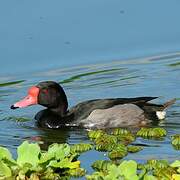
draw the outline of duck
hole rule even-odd
[[[166,109],[174,103],[176,99],[172,99],[168,101],[163,104],[156,104],[148,102],[155,99],[159,97],[153,97],[145,96],[147,97],[124,98],[118,98],[96,99],[83,101],[76,105],[68,109],[68,102],[67,97],[63,88],[59,83],[52,81],[43,81],[36,85],[29,88],[27,96],[21,100],[13,104],[10,108],[13,109],[22,108],[38,104],[43,106],[47,108],[38,112],[35,116],[35,118],[39,127],[47,128],[56,129],[69,126],[76,127],[81,127],[89,129],[102,129],[122,127],[141,126],[145,126],[158,121],[164,119],[166,114]]]

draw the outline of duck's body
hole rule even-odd
[[[29,92],[28,99],[33,93],[33,97],[36,97],[36,102],[30,103],[27,105],[27,97],[23,100],[13,105],[12,108],[13,109],[20,107],[24,107],[29,105],[36,104],[40,104],[48,108],[37,113],[35,118],[38,122],[38,125],[42,127],[55,128],[60,128],[64,126],[79,126],[87,128],[96,128],[100,129],[127,126],[140,126],[148,124],[154,121],[159,119],[163,119],[165,114],[164,111],[168,106],[172,104],[176,100],[172,100],[162,105],[147,103],[149,101],[154,99],[158,97],[148,97],[126,98],[100,99],[91,100],[80,103],[73,107],[68,110],[68,105],[66,96],[64,91],[60,85],[54,82],[40,82],[36,87],[31,88]]]

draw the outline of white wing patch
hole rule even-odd
[[[156,116],[157,116],[159,120],[161,120],[165,119],[166,113],[165,111],[156,111]]]

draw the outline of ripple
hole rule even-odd
[[[139,138],[135,144],[145,145],[145,150],[129,157],[141,160],[147,159],[151,157],[158,157],[160,150],[168,158],[173,159],[177,156],[177,152],[170,146],[170,136],[173,134],[179,133],[180,125],[179,117],[180,117],[179,111],[180,103],[179,99],[180,95],[179,92],[180,86],[178,78],[179,78],[179,65],[180,53],[162,55],[128,60],[115,60],[104,63],[84,65],[74,67],[50,69],[49,71],[36,72],[31,74],[8,78],[7,80],[0,84],[0,99],[1,103],[0,112],[0,144],[13,150],[24,140],[44,142],[41,145],[43,149],[47,149],[48,145],[55,142],[62,143],[68,142],[70,144],[74,144],[82,142],[89,143],[86,131],[81,129],[70,129],[50,130],[37,128],[32,117],[37,113],[38,108],[33,107],[16,111],[9,110],[9,104],[18,100],[19,98],[24,97],[28,87],[38,83],[39,81],[48,80],[53,80],[62,84],[67,93],[69,101],[73,105],[80,101],[91,99],[110,97],[116,97],[153,96],[161,96],[161,98],[156,100],[162,102],[175,97],[177,98],[176,103],[168,110],[167,117],[164,121],[160,122],[159,126],[166,128],[168,132],[168,135],[164,142],[145,141]],[[148,155],[151,151],[151,156]],[[159,151],[157,152],[157,147]]]
[[[99,74],[104,74],[111,73],[112,72],[122,70],[120,69],[106,69],[104,70],[94,71],[80,74],[76,75],[64,80],[59,82],[61,84],[69,83],[70,82],[74,82],[74,81],[82,78],[82,77],[94,75]]]
[[[0,87],[4,87],[9,86],[20,84],[26,81],[24,80],[20,80],[18,81],[14,81],[2,83],[0,83]]]

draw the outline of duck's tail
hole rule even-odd
[[[166,111],[165,110],[173,104],[175,103],[176,99],[174,99],[176,98],[172,99],[163,104],[161,108],[159,109],[161,110],[156,111],[156,115],[160,121],[161,120],[164,119],[166,115]]]
[[[174,99],[176,98],[172,99],[163,104],[162,110],[165,110],[173,104],[175,103],[176,99]]]

